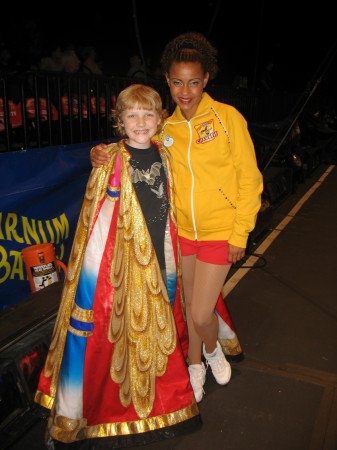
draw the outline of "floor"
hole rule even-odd
[[[203,427],[197,432],[143,447],[147,450],[324,450],[337,450],[337,249],[337,169],[333,165],[323,163],[273,212],[270,227],[261,241],[252,245],[253,253],[241,267],[234,271],[224,288],[230,313],[236,328],[245,357],[243,361],[232,364],[232,378],[228,386],[218,386],[208,371],[205,387],[206,394],[199,406],[203,421]],[[40,420],[33,424],[27,432],[10,445],[9,450],[44,450],[43,436],[46,422]]]

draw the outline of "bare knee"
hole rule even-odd
[[[191,313],[191,317],[196,328],[200,329],[202,328],[206,328],[212,325],[214,318],[214,313],[212,312],[209,314],[205,314],[205,312],[200,312],[200,310],[193,310],[192,308]]]

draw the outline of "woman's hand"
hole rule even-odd
[[[228,262],[230,262],[234,264],[240,261],[245,255],[245,248],[238,247],[231,244],[228,244]]]
[[[110,156],[105,150],[105,148],[109,145],[105,144],[98,144],[90,150],[90,159],[91,163],[94,168],[97,168],[108,165],[110,160]]]

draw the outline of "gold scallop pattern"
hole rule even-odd
[[[139,417],[145,419],[150,413],[154,403],[156,377],[163,375],[166,371],[168,356],[174,351],[176,343],[176,330],[172,311],[155,254],[142,213],[141,209],[128,174],[127,167],[122,167],[121,184],[121,200],[117,226],[115,249],[115,256],[111,270],[111,281],[114,288],[114,300],[109,331],[109,338],[115,345],[110,370],[112,379],[120,385],[120,401],[126,408],[132,402]]]

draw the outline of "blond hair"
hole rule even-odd
[[[113,116],[115,123],[114,127],[116,128],[118,134],[122,137],[126,137],[125,130],[122,124],[122,113],[127,110],[137,108],[154,111],[155,111],[163,121],[164,116],[164,112],[162,108],[162,101],[160,95],[156,90],[149,86],[141,84],[132,84],[120,92],[117,98],[116,104],[116,108],[113,112]]]

